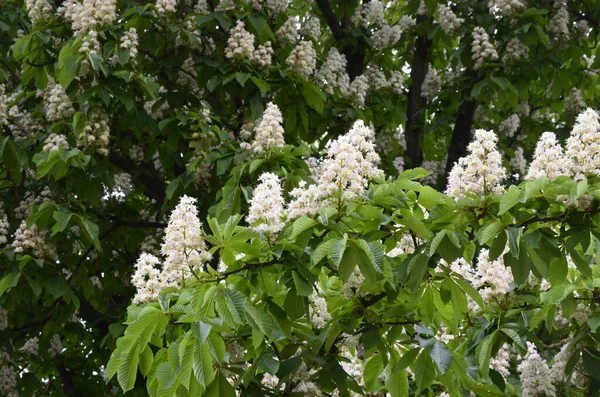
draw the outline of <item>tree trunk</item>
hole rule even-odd
[[[422,85],[428,70],[428,65],[427,60],[429,47],[431,43],[424,33],[416,37],[416,46],[411,65],[411,86],[408,93],[407,118],[405,132],[407,143],[407,151],[406,156],[408,160],[407,168],[412,168],[420,166],[423,160],[423,156],[421,148],[421,142],[424,134],[425,112],[427,101],[422,95]],[[417,16],[417,27],[423,22],[424,16]]]

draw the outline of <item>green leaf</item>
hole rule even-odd
[[[302,233],[317,225],[318,223],[316,220],[303,216],[294,221],[292,228],[292,232],[290,236],[291,241],[295,241],[298,236]]]
[[[152,366],[154,360],[154,356],[151,348],[148,344],[145,349],[141,352],[139,364],[140,370],[143,376],[147,376]]]
[[[408,282],[408,286],[412,291],[416,291],[424,277],[427,272],[429,259],[426,255],[422,254],[415,254],[411,260],[408,267],[409,277]]]
[[[368,392],[373,392],[379,389],[379,378],[383,370],[383,363],[382,359],[381,354],[376,354],[367,360],[365,364],[364,371],[364,382]]]
[[[505,228],[505,225],[500,221],[496,221],[489,224],[484,227],[478,234],[478,241],[481,245],[485,244],[495,237],[499,232]]]
[[[218,375],[214,379],[208,386],[205,391],[203,395],[205,397],[236,397],[236,393],[235,390],[229,382],[223,375],[219,370]]]
[[[12,272],[14,273],[10,273],[3,278],[0,282],[0,297],[8,290],[16,286],[18,282],[20,277],[20,273],[16,272]]]
[[[568,264],[567,259],[563,256],[557,256],[549,263],[548,280],[553,286],[561,284],[565,282],[567,278],[568,272]]]
[[[403,397],[408,396],[409,388],[408,376],[407,372],[403,370],[399,371],[394,367],[393,361],[390,361],[387,366],[385,372],[385,385],[389,393],[393,397]]]
[[[124,392],[130,391],[134,387],[137,374],[137,369],[139,361],[139,347],[137,343],[135,343],[133,348],[126,354],[117,372],[117,377],[119,384]]]
[[[309,296],[312,294],[313,290],[311,284],[302,278],[302,276],[296,271],[292,271],[292,275],[294,284],[298,295],[301,296]]]
[[[306,100],[307,104],[317,111],[320,115],[323,113],[324,106],[325,96],[319,87],[311,83],[305,82],[302,87],[302,93]]]
[[[592,332],[596,332],[596,331],[600,325],[600,315],[596,315],[593,317],[589,318],[587,322],[589,327]]]
[[[52,233],[51,235],[53,236],[60,232],[64,231],[67,227],[71,218],[72,214],[67,212],[64,212],[61,210],[53,212],[53,218],[57,221],[53,227],[52,229]]]
[[[336,266],[340,266],[340,262],[341,262],[345,252],[347,244],[347,236],[344,236],[344,238],[335,239],[327,255],[332,261]],[[345,281],[347,279],[341,278]]]
[[[214,374],[211,355],[209,348],[206,344],[195,343],[194,346],[193,374],[202,387],[205,387],[213,381],[215,375]]]
[[[421,391],[428,387],[435,379],[435,364],[432,360],[429,354],[426,350],[423,350],[417,359],[414,369],[415,379],[418,388],[417,392]]]
[[[501,215],[508,211],[520,202],[522,192],[520,188],[515,185],[511,185],[506,193],[502,197],[500,203],[500,208],[499,215]]]
[[[439,370],[443,374],[447,372],[452,364],[453,358],[452,354],[444,343],[436,341],[429,351],[430,355],[437,365]]]

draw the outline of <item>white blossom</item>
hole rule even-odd
[[[12,246],[18,254],[28,251],[32,251],[33,255],[39,258],[47,258],[52,260],[56,259],[57,255],[55,246],[47,242],[47,231],[43,230],[39,230],[35,224],[31,225],[31,227],[27,227],[27,222],[23,220],[14,235],[14,239]]]
[[[377,90],[387,86],[387,80],[385,75],[381,69],[377,65],[370,63],[372,64],[367,65],[364,75],[366,76],[372,89]]]
[[[447,160],[447,157],[439,161],[431,160],[426,160],[421,164],[421,168],[423,168],[431,173],[427,176],[421,179],[421,183],[425,185],[435,186],[438,182],[441,176],[444,174]]]
[[[569,112],[573,114],[578,114],[586,108],[586,104],[581,91],[575,87],[571,89],[570,94],[566,97],[564,101],[564,105],[565,111]]]
[[[356,106],[360,108],[364,107],[366,101],[366,97],[369,91],[370,87],[367,75],[362,74],[354,79],[350,85],[349,90],[349,95]]]
[[[193,270],[197,268],[204,262],[210,259],[211,255],[206,250],[206,244],[201,234],[201,223],[197,216],[196,199],[184,195],[181,199],[179,203],[171,214],[165,233],[164,242],[162,246],[161,251],[165,258],[163,265],[163,273],[167,280],[177,280],[186,275],[189,270]]]
[[[280,28],[276,31],[276,35],[281,39],[286,40],[291,42],[295,42],[297,38],[298,34],[298,30],[299,22],[297,17],[289,17]]]
[[[177,7],[177,0],[157,0],[156,2],[156,6],[157,10],[159,13],[164,15],[175,12]]]
[[[404,85],[404,76],[402,72],[398,70],[393,72],[390,78],[386,84],[392,88],[392,92],[397,95],[401,95],[403,93]]]
[[[348,133],[331,142],[327,149],[327,154],[325,158],[320,164],[316,185],[310,185],[307,189],[302,186],[293,190],[289,194],[294,198],[288,208],[288,219],[294,219],[303,215],[313,215],[317,213],[321,205],[339,205],[342,201],[350,199],[364,192],[371,178],[382,175],[382,171],[377,166],[379,162],[379,156],[375,150],[374,137],[374,130],[364,125],[363,120],[358,120]]]
[[[514,154],[510,161],[510,166],[512,170],[517,172],[521,176],[525,175],[526,170],[527,166],[527,163],[524,157],[524,151],[522,147],[518,147],[514,150]]]
[[[14,368],[6,365],[7,366],[0,366],[0,391],[4,396],[11,397],[20,397],[16,389],[17,387],[17,374]]]
[[[566,47],[570,38],[569,26],[569,15],[566,7],[561,7],[548,23],[552,39],[553,44],[560,49],[562,49]]]
[[[304,38],[309,39],[318,40],[321,34],[321,27],[320,20],[316,17],[307,17],[299,31],[304,37]]]
[[[506,175],[506,171],[502,165],[502,158],[497,148],[497,137],[492,131],[478,130],[475,133],[475,138],[468,146],[468,155],[460,159],[453,167],[448,178],[448,186],[445,193],[454,198],[458,198],[470,194],[479,195],[479,196],[491,193],[500,193],[505,190],[501,183]]]
[[[9,226],[8,218],[4,210],[3,210],[1,204],[0,207],[0,248],[8,242],[9,232]],[[1,315],[0,318],[2,317]],[[1,331],[1,326],[0,329]]]
[[[0,126],[8,124],[8,108],[7,104],[8,100],[6,93],[6,89],[4,84],[0,84]]]
[[[526,101],[522,101],[517,105],[516,112],[521,118],[529,116],[530,112],[531,112],[531,108],[528,102]]]
[[[107,155],[110,136],[109,118],[107,112],[96,106],[88,116],[86,124],[77,139],[77,145],[83,148],[94,151],[101,155]]]
[[[29,339],[25,342],[25,344],[19,349],[25,353],[36,356],[38,354],[39,348],[39,338],[37,337],[33,337]]]
[[[271,58],[273,54],[273,50],[271,42],[267,40],[263,45],[259,45],[256,50],[252,53],[251,60],[252,63],[260,67],[270,66],[271,62]]]
[[[511,60],[516,60],[525,59],[529,58],[529,48],[516,37],[514,37],[508,42],[504,53],[502,58],[504,62]]]
[[[121,37],[121,41],[120,46],[121,48],[129,50],[130,57],[130,61],[134,66],[136,63],[136,58],[138,54],[138,49],[139,39],[136,28],[132,27]]]
[[[599,117],[596,111],[590,108],[579,115],[571,133],[566,143],[566,154],[569,160],[569,175],[574,176],[575,179],[582,179],[589,173],[600,175],[600,128]]]
[[[52,8],[51,4],[46,0],[26,0],[25,4],[28,14],[30,21],[34,24],[46,20],[51,16]]]
[[[225,51],[225,57],[232,59],[251,59],[254,49],[254,35],[250,33],[245,29],[245,25],[243,21],[238,21],[235,27],[230,30]]]
[[[133,299],[133,304],[140,304],[152,301],[156,301],[161,290],[167,287],[177,285],[174,281],[163,275],[158,266],[160,266],[160,260],[152,254],[144,252],[140,256],[135,265],[136,269],[131,279],[132,285],[136,287],[136,294]]]
[[[8,311],[0,307],[0,331],[2,331],[8,328]]]
[[[48,349],[48,353],[51,358],[54,358],[62,353],[63,349],[63,347],[61,339],[59,335],[55,333],[50,340],[50,345]]]
[[[433,99],[439,91],[441,87],[441,79],[433,67],[429,66],[421,88],[421,96],[429,100]]]
[[[510,359],[512,348],[511,344],[504,344],[500,349],[495,357],[490,358],[490,367],[501,374],[506,380],[510,374]]]
[[[332,47],[329,52],[326,60],[316,74],[315,77],[317,84],[323,87],[327,93],[332,94],[335,88],[339,88],[343,95],[347,94],[350,86],[348,74],[346,72],[347,61],[345,55],[339,53],[336,47]]]
[[[531,342],[527,341],[527,354],[518,366],[517,369],[520,375],[521,387],[521,392],[524,397],[555,397],[556,393],[551,381],[552,375],[545,359],[540,356],[535,345]]]
[[[274,103],[270,102],[267,106],[260,121],[254,130],[254,139],[252,143],[252,150],[258,153],[262,153],[273,149],[282,148],[285,144],[282,113]]]
[[[73,115],[75,112],[70,99],[60,84],[55,83],[54,79],[49,78],[47,86],[41,93],[43,97],[46,114],[46,119],[51,122],[67,118]]]
[[[284,209],[284,200],[279,178],[274,173],[262,173],[259,179],[260,183],[254,191],[250,205],[249,214],[246,219],[249,225],[261,235],[271,240],[275,239],[277,235],[285,225],[284,223],[286,216]]]
[[[438,22],[441,28],[446,34],[450,34],[457,30],[464,22],[464,18],[458,18],[451,8],[443,4],[439,5],[439,17]]]
[[[286,63],[290,68],[290,69],[296,73],[304,76],[308,76],[312,75],[315,69],[317,56],[311,41],[300,41],[286,59]]]
[[[506,119],[502,121],[499,127],[500,132],[506,135],[507,137],[512,138],[518,129],[520,125],[520,119],[518,114],[514,113]]]
[[[71,149],[68,142],[66,136],[61,134],[51,133],[44,142],[43,151],[49,152],[53,151],[57,151],[61,148],[67,150]]]
[[[366,28],[372,25],[382,25],[384,22],[384,5],[382,1],[378,0],[371,0],[371,1],[363,3],[361,5],[357,10],[355,15],[353,16],[353,20],[358,23],[362,26]]]
[[[474,62],[474,68],[479,69],[482,65],[484,61],[489,60],[493,61],[498,59],[498,55],[494,46],[489,42],[489,36],[485,30],[481,27],[475,27],[472,34],[473,39],[472,42],[472,58]]]
[[[524,9],[527,5],[525,0],[490,0],[489,5],[490,11],[499,13],[502,15],[510,16],[519,10]]]
[[[391,26],[385,24],[373,34],[372,39],[374,48],[378,50],[382,50],[389,47],[393,47],[401,38],[402,31],[401,27],[397,25]]]
[[[71,27],[76,35],[80,35],[85,34],[92,30],[96,30],[104,25],[109,25],[115,22],[117,18],[116,11],[117,0],[81,0],[67,0],[57,9],[58,13],[64,15],[65,19],[71,23]]]
[[[313,326],[319,329],[323,329],[331,318],[331,315],[328,311],[327,303],[324,297],[321,296],[314,291],[309,300],[310,320]]]

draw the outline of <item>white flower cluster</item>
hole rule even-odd
[[[251,145],[251,149],[255,152],[262,153],[273,149],[282,148],[285,144],[282,113],[274,103],[270,102],[267,106],[260,121],[254,130],[254,139]]]
[[[474,68],[479,69],[482,65],[485,60],[491,60],[493,61],[498,59],[498,55],[495,47],[491,44],[489,40],[489,36],[482,27],[475,27],[472,34],[473,41],[472,42],[472,58],[474,62]]]
[[[198,0],[195,6],[194,7],[194,12],[200,14],[208,14],[210,11],[209,7],[208,0]]]
[[[263,67],[267,66],[271,64],[271,59],[273,54],[273,50],[271,42],[267,40],[263,45],[259,45],[252,55],[251,62],[259,67]]]
[[[23,346],[22,346],[20,350],[28,354],[34,355],[34,356],[38,354],[39,350],[39,338],[37,337],[33,337],[29,339],[28,339]]]
[[[81,35],[93,30],[95,30],[103,25],[109,25],[115,22],[117,18],[116,11],[117,0],[83,0],[80,2],[77,0],[66,0],[57,10],[59,14],[63,14],[65,19],[71,23],[71,27],[76,35]]]
[[[47,242],[47,231],[43,230],[39,230],[35,224],[31,225],[31,227],[27,227],[27,223],[24,219],[18,228],[15,232],[12,247],[15,248],[15,252],[20,253],[28,251],[32,251],[33,255],[39,258],[47,258],[52,260],[56,259],[57,255],[55,246]]]
[[[0,307],[0,331],[1,331],[5,330],[8,326],[8,311]]]
[[[250,33],[245,29],[245,25],[243,21],[238,21],[235,27],[230,30],[225,51],[225,57],[232,59],[251,59],[254,48],[254,35]]]
[[[507,137],[512,138],[518,129],[520,125],[520,119],[518,114],[514,113],[506,119],[502,121],[499,127],[500,132],[506,135]]]
[[[524,397],[536,397],[540,396],[551,397],[556,397],[555,389],[551,382],[552,378],[551,372],[545,359],[540,356],[535,345],[531,342],[527,341],[527,354],[518,366],[517,369],[520,375],[521,387],[521,392]]]
[[[580,20],[576,22],[576,28],[578,37],[582,40],[586,40],[588,37],[591,29],[587,20]]]
[[[392,89],[392,92],[397,95],[401,95],[403,93],[404,85],[404,76],[402,72],[398,70],[397,70],[392,73],[392,74],[390,78],[387,83]]]
[[[51,358],[54,358],[62,353],[63,349],[63,347],[61,339],[59,335],[55,334],[50,340],[50,345],[48,349],[48,353]]]
[[[458,18],[451,8],[443,4],[439,5],[439,17],[438,22],[442,30],[447,34],[451,34],[461,26],[464,22],[464,18]]]
[[[238,21],[235,27],[230,30],[226,48],[225,51],[225,56],[230,59],[237,59],[241,60],[246,59],[258,66],[262,67],[270,65],[273,52],[272,45],[270,41],[265,42],[263,45],[259,45],[255,50],[254,42],[255,36],[246,30],[244,22]]]
[[[0,247],[4,245],[8,242],[9,232],[9,227],[10,225],[8,221],[8,218],[4,210],[3,210],[1,204],[0,206]],[[0,316],[0,320],[2,318],[1,314]],[[1,308],[0,310],[0,315],[1,313]],[[2,329],[0,325],[0,330]],[[1,320],[0,323],[1,325]]]
[[[136,58],[138,54],[138,49],[139,39],[136,28],[132,27],[121,37],[121,41],[120,46],[121,48],[129,50],[130,57],[130,61],[134,66],[136,63]]]
[[[44,130],[44,126],[39,121],[32,119],[29,113],[25,110],[22,111],[15,105],[8,110],[8,116],[12,118],[11,128],[12,130],[14,140],[18,142],[36,136],[36,134]]]
[[[475,131],[475,138],[468,146],[468,155],[459,159],[459,160],[453,167],[448,178],[448,186],[445,193],[456,199],[470,194],[481,196],[490,193],[500,193],[505,190],[501,183],[506,175],[506,171],[502,165],[502,158],[497,148],[497,137],[492,131],[480,130]]]
[[[40,204],[49,200],[50,199],[51,192],[47,185],[39,195],[31,192],[24,198],[14,210],[15,218],[21,220],[26,219],[31,211],[35,205]]]
[[[421,183],[425,185],[436,186],[441,176],[444,174],[447,160],[447,157],[439,161],[431,160],[422,161],[424,162],[420,165],[431,174],[421,179]]]
[[[153,255],[143,251],[135,265],[136,269],[131,279],[132,285],[136,287],[137,291],[133,299],[133,304],[140,304],[157,300],[159,292],[165,288],[176,285],[173,280],[171,280],[167,277],[156,267],[160,265],[160,260]]]
[[[57,151],[61,148],[66,149],[64,150],[69,150],[70,147],[68,142],[66,136],[61,134],[51,133],[46,139],[42,150],[48,152]]]
[[[482,249],[479,254],[477,261],[477,266],[472,280],[473,287],[480,289],[478,291],[485,302],[492,302],[500,300],[509,292],[514,281],[511,269],[505,266],[501,256],[492,262],[489,258],[489,251],[486,249]]]
[[[358,266],[353,269],[353,271],[349,277],[344,283],[340,291],[345,299],[351,299],[356,296],[361,296],[365,294],[360,292],[360,288],[365,279],[364,275],[362,274]]]
[[[177,84],[188,87],[191,91],[195,92],[199,91],[197,80],[196,64],[194,59],[191,55],[185,59],[178,72]]]
[[[552,38],[553,44],[560,49],[562,49],[566,47],[570,38],[569,25],[569,15],[566,7],[561,7],[548,23],[548,24]]]
[[[299,30],[300,34],[304,36],[304,38],[309,39],[318,40],[321,34],[321,27],[320,20],[316,17],[307,17],[303,24]]]
[[[311,41],[300,41],[286,59],[286,63],[291,69],[291,70],[300,75],[307,76],[312,75],[315,69],[317,56]]]
[[[439,91],[441,87],[441,79],[434,68],[429,65],[427,73],[423,81],[421,89],[421,96],[429,100],[433,99]]]
[[[162,254],[166,257],[163,267],[163,269],[169,279],[176,279],[181,276],[181,273],[190,269],[194,269],[210,258],[210,254],[206,250],[206,245],[204,240],[201,235],[201,223],[197,215],[197,209],[195,205],[196,199],[187,196],[183,196],[179,203],[171,214],[165,233],[164,243],[161,249]]]
[[[527,59],[529,56],[529,48],[516,37],[514,37],[508,42],[504,53],[502,58],[504,62],[512,60]]]
[[[168,101],[164,100],[160,105],[155,107],[159,99],[151,100],[144,103],[144,109],[149,116],[154,120],[159,120],[163,118],[165,114],[162,112],[168,111],[170,107]],[[163,85],[159,89],[159,94],[166,94],[168,91]]]
[[[286,214],[284,210],[284,200],[279,178],[274,173],[264,172],[259,178],[260,183],[254,191],[252,199],[250,204],[249,213],[246,220],[250,226],[262,236],[270,240],[274,240],[279,232],[285,225]]]
[[[0,393],[5,396],[10,397],[19,397],[19,393],[17,391],[17,376],[16,372],[13,367],[6,365],[4,366],[0,366]]]
[[[354,21],[359,23],[362,26],[366,28],[372,25],[382,25],[384,22],[384,9],[385,7],[382,1],[378,0],[373,0],[361,4],[360,8],[357,9],[356,13],[353,17]]]
[[[527,168],[527,163],[524,157],[524,151],[522,147],[518,147],[514,150],[514,154],[510,161],[510,168],[521,176],[524,176]]]
[[[569,112],[573,114],[578,114],[586,108],[586,104],[581,91],[575,87],[571,89],[570,94],[566,97],[564,101],[564,105],[565,111]]]
[[[132,277],[132,284],[138,289],[133,301],[138,304],[155,300],[162,289],[172,286],[177,286],[181,281],[189,276],[191,271],[196,271],[201,264],[212,257],[206,249],[206,244],[201,235],[201,223],[197,216],[197,210],[195,206],[196,200],[187,196],[183,196],[171,215],[165,233],[164,241],[161,251],[166,259],[161,263],[160,259],[153,255],[146,252],[141,254],[136,264],[136,270]]]
[[[101,155],[107,155],[110,136],[109,118],[105,111],[95,108],[88,116],[87,122],[77,140],[78,146],[95,151]]]
[[[405,234],[397,243],[395,247],[386,254],[389,257],[397,257],[403,254],[411,254],[415,252],[415,246],[411,236],[409,234]]]
[[[526,101],[522,101],[517,105],[516,112],[520,117],[528,117],[531,112],[531,108],[528,102]]]
[[[327,149],[326,158],[320,163],[316,184],[306,188],[302,185],[294,190],[289,194],[294,198],[288,208],[288,218],[294,219],[304,215],[312,216],[318,212],[321,204],[329,205],[334,204],[339,205],[341,201],[350,199],[363,193],[368,184],[369,179],[382,175],[382,171],[376,166],[379,162],[379,155],[375,152],[374,131],[365,125],[362,120],[357,120],[351,130],[346,134],[331,142]]]
[[[326,60],[317,72],[315,77],[317,84],[323,87],[327,93],[332,94],[335,88],[339,88],[343,95],[348,93],[350,85],[348,73],[346,73],[347,61],[345,55],[339,53],[336,47],[332,47],[329,52]]]
[[[581,179],[585,178],[585,174],[590,173],[600,175],[600,128],[599,117],[596,111],[590,108],[579,115],[576,120],[574,127],[566,143],[566,155],[569,160],[569,174],[576,179]]]
[[[366,102],[366,98],[370,88],[368,77],[363,74],[354,79],[350,85],[348,94],[352,100],[355,105],[359,108],[363,109]]]
[[[298,30],[299,22],[297,17],[289,17],[277,31],[276,30],[276,35],[281,39],[286,40],[291,42],[295,42],[297,38],[298,34]]]
[[[25,6],[27,10],[30,21],[34,24],[41,21],[47,20],[50,16],[52,11],[52,7],[50,3],[46,0],[25,0]]]
[[[400,26],[396,25],[392,26],[385,24],[372,35],[373,44],[374,48],[378,50],[382,50],[389,47],[393,47],[400,39],[402,34],[402,30]]]
[[[510,344],[504,344],[495,357],[490,358],[490,367],[501,374],[506,380],[510,374],[510,362],[512,347]]]
[[[176,12],[177,4],[177,0],[157,0],[156,3],[156,8],[159,13],[164,15]]]
[[[323,297],[316,292],[313,292],[309,299],[310,320],[313,326],[318,329],[323,329],[326,325],[331,319],[331,315],[328,311],[327,303],[324,297]]]
[[[6,93],[6,89],[4,84],[0,84],[0,126],[8,124],[8,108],[7,104],[8,100]]]
[[[248,4],[249,4],[256,10],[260,11],[262,10],[267,12],[269,16],[274,17],[278,16],[280,14],[285,10],[288,5],[288,0],[247,0]]]
[[[75,112],[71,101],[61,85],[56,83],[53,78],[49,78],[46,88],[42,91],[40,93],[43,98],[46,115],[46,119],[51,122],[71,117]]]
[[[488,4],[491,12],[497,12],[501,14],[501,15],[505,15],[509,16],[522,9],[524,9],[527,5],[525,0],[490,0]]]

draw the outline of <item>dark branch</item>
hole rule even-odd
[[[342,28],[330,4],[329,0],[315,0],[324,17],[336,41],[340,41],[344,38],[344,33]]]

